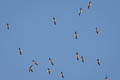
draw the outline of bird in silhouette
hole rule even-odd
[[[76,40],[77,40],[77,36],[78,36],[77,32],[75,32],[75,36],[74,34]]]
[[[49,76],[51,72],[49,67],[48,70]]]
[[[33,72],[32,65],[29,67],[29,72]]]
[[[100,67],[100,61],[101,60],[97,59],[97,63]]]
[[[62,71],[60,74],[63,79],[64,77],[64,75]]]
[[[51,58],[49,56],[49,60],[50,64],[52,64],[53,67],[54,65],[54,64]]]
[[[22,55],[22,51],[20,47],[18,50],[18,51],[20,55]]]
[[[108,80],[107,75],[104,79],[104,80]]]
[[[78,13],[79,17],[80,16],[82,12],[82,8],[81,7]]]
[[[9,31],[10,26],[7,22],[6,26]]]
[[[56,26],[56,19],[57,18],[53,17],[53,21]]]
[[[33,64],[34,64],[38,66],[38,63],[34,60],[32,60]]]
[[[79,62],[79,56],[77,51],[76,54],[76,58]]]
[[[84,63],[84,57],[82,55],[81,58],[82,63]]]
[[[91,5],[91,1],[89,1],[88,4],[88,9],[89,9]]]

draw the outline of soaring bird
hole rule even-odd
[[[80,16],[82,12],[82,8],[81,7],[78,13],[79,17]]]
[[[53,21],[56,26],[56,19],[57,18],[53,17]]]
[[[18,50],[18,51],[20,55],[22,55],[22,51],[20,47]]]
[[[97,59],[97,63],[100,67],[100,61],[101,60]]]
[[[91,5],[91,1],[89,1],[88,4],[88,9],[89,9]]]
[[[98,28],[96,26],[96,34],[100,33],[99,32]]]
[[[48,70],[49,76],[51,72],[49,67]]]
[[[7,23],[6,26],[9,31],[9,29],[10,25]]]
[[[84,57],[82,55],[81,58],[82,63],[84,63]]]
[[[32,65],[29,67],[29,72],[33,72]]]
[[[49,56],[49,60],[50,64],[52,64],[53,67],[54,65],[54,64],[51,58]]]
[[[76,54],[76,59],[79,60],[79,56],[77,51]]]
[[[34,60],[32,60],[33,63],[38,66],[38,63]]]
[[[104,79],[104,80],[108,80],[107,75]]]
[[[76,31],[74,37],[75,35],[75,39],[77,39],[78,34],[77,33]]]
[[[62,71],[60,74],[63,79],[64,77],[64,75]]]

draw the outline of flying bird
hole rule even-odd
[[[79,60],[79,56],[77,51],[76,54],[76,59]]]
[[[56,26],[56,19],[57,18],[53,17],[53,21]]]
[[[10,26],[9,24],[6,24],[7,29],[9,30]]]
[[[38,63],[34,60],[32,60],[33,63],[38,66]]]
[[[104,79],[104,80],[108,80],[107,75]]]
[[[97,63],[100,67],[100,61],[101,60],[97,59]]]
[[[53,67],[54,65],[54,64],[51,58],[49,58],[50,65],[51,63],[52,65]]]
[[[99,32],[98,28],[96,26],[96,34],[100,33]]]
[[[63,79],[64,77],[64,75],[62,71],[60,74]]]
[[[49,76],[51,72],[49,67],[48,70]]]
[[[81,58],[82,63],[84,63],[84,57],[82,55]]]
[[[78,13],[79,17],[80,16],[82,12],[82,8],[81,7]]]
[[[22,55],[22,51],[20,47],[18,50],[18,51],[20,55]]]
[[[78,34],[77,33],[76,31],[74,37],[75,35],[75,39],[77,39]]]
[[[91,1],[89,1],[88,4],[88,9],[89,9],[91,5]]]
[[[32,65],[29,67],[29,72],[33,72]]]

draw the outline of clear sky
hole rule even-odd
[[[104,80],[104,77],[107,76],[109,80],[120,80],[120,31],[119,33],[120,27],[120,9],[119,5],[120,1],[118,0],[92,0],[92,4],[89,10],[87,7],[89,0],[0,0],[0,80],[61,80],[60,76],[60,72],[63,72],[65,77],[64,80]],[[33,58],[38,62],[38,66],[33,65],[33,73],[28,72],[28,68],[32,63]],[[80,56],[84,56],[85,60],[85,64],[80,61],[77,61],[75,55],[77,50]],[[49,63],[48,58],[50,57],[52,58],[55,65],[53,66]],[[78,17],[78,11],[81,7],[83,9],[83,13]],[[78,38],[76,41],[74,38],[74,31],[78,32]],[[55,26],[51,18],[56,17],[57,24]],[[18,50],[19,46],[22,50],[23,54],[21,55],[18,54]],[[100,66],[97,65],[96,60],[99,57],[101,64]],[[95,28],[98,27],[99,31],[99,35],[96,35]],[[51,75],[49,76],[47,72],[49,66],[51,70]],[[8,22],[10,25],[10,30],[5,29]]]

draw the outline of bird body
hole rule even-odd
[[[38,66],[38,63],[34,60],[32,60],[33,64],[34,64]]]
[[[100,33],[99,32],[98,28],[96,26],[96,34]]]
[[[6,24],[7,29],[9,30],[10,25],[8,24]]]
[[[29,67],[29,72],[33,72],[32,65]]]
[[[100,67],[100,61],[101,60],[97,59],[97,63]]]
[[[18,50],[18,51],[20,55],[22,55],[22,51],[20,47]]]
[[[53,17],[53,21],[56,26],[56,19],[57,18]]]
[[[64,75],[62,71],[61,73],[61,77],[64,78]]]
[[[79,56],[77,51],[76,54],[76,58],[79,62]]]
[[[82,8],[81,7],[78,13],[79,17],[80,16],[82,12]]]
[[[76,31],[75,33],[75,38],[76,40],[78,35]]]
[[[89,1],[88,4],[88,9],[89,9],[91,5],[91,1]]]
[[[54,64],[51,58],[49,58],[50,65],[51,63],[53,67]]]
[[[49,67],[48,70],[49,76],[51,72]]]
[[[84,63],[84,57],[82,55],[81,58],[82,63]]]

